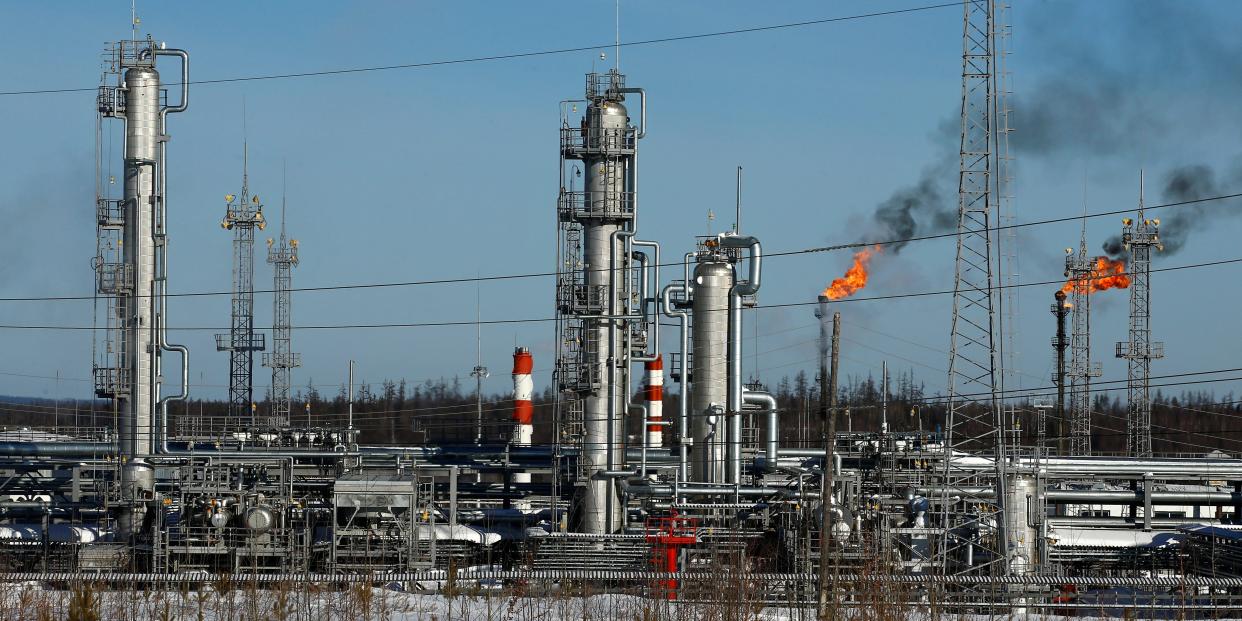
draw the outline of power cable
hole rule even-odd
[[[447,321],[433,322],[309,325],[295,326],[299,330],[406,328],[439,327],[535,323],[557,321],[557,317],[534,318]],[[852,297],[835,300],[831,304],[938,296],[953,294],[953,289],[872,296]],[[0,329],[28,329],[89,331],[115,329],[97,326],[68,326],[0,324]],[[1242,258],[1233,258],[1186,265],[1149,269],[1151,273],[1185,270],[1241,263]],[[994,286],[996,290],[1063,284],[1063,279],[1022,283]],[[768,309],[813,306],[818,305],[817,301],[757,305],[755,309]],[[168,331],[220,331],[228,328],[204,326],[167,326]],[[707,312],[728,312],[727,308],[707,309]],[[134,328],[134,330],[153,329],[149,327]],[[255,332],[261,332],[268,329],[260,328]]]
[[[845,16],[770,25],[625,42],[610,42],[605,44],[462,58],[434,61],[275,74],[271,74],[202,80],[190,80],[189,84],[202,85],[260,81],[367,73],[407,69],[416,69],[558,55],[611,48],[645,46],[779,30],[913,13],[961,6],[960,2],[944,3]],[[0,96],[36,95],[81,92],[95,92],[97,87],[43,89],[14,91],[0,91]],[[165,86],[180,86],[182,83],[166,83]]]
[[[458,284],[549,277],[556,277],[559,272],[532,272],[515,274],[370,283],[361,283],[299,287],[290,288],[289,292],[312,292]],[[883,246],[957,237],[957,232],[944,233],[880,241],[856,242],[786,251],[764,252],[764,259],[854,249],[872,246]],[[985,231],[995,232],[1012,229],[1082,220],[1084,218],[1093,218],[1132,213],[1134,209],[1122,209],[992,227]],[[0,302],[68,301],[95,300],[96,295],[78,296],[60,296],[0,297]],[[1242,197],[1241,192],[1192,200],[1146,206],[1147,211],[1230,199]],[[164,295],[170,298],[233,295],[233,290],[169,293]],[[658,267],[682,267],[682,262],[661,263]],[[255,289],[253,293],[274,293],[274,289]],[[610,271],[607,267],[595,271]],[[135,295],[130,298],[144,297]],[[981,229],[974,232],[985,232]],[[850,300],[859,298],[844,298]]]

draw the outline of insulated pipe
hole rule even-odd
[[[1036,459],[1026,458],[1017,460],[1016,465],[1031,468],[1038,468],[1051,474],[1090,476],[1121,475],[1141,475],[1150,473],[1157,478],[1183,476],[1221,480],[1231,480],[1242,479],[1242,460],[1233,459],[1189,458],[1144,459],[1097,457],[1061,457]],[[993,467],[992,458],[959,455],[952,458],[952,467],[959,468],[987,469]]]
[[[168,194],[167,171],[167,114],[183,112],[188,108],[189,78],[189,55],[184,49],[156,49],[156,56],[166,55],[179,57],[181,61],[181,97],[178,105],[165,107],[161,112],[161,130],[163,134],[160,144],[160,199],[158,225],[157,229],[163,239],[160,249],[159,261],[162,278],[157,279],[158,295],[158,311],[154,320],[158,323],[157,346],[164,351],[175,351],[181,353],[181,386],[178,393],[157,399],[161,414],[158,433],[161,440],[157,446],[152,437],[152,453],[166,447],[167,431],[167,408],[169,402],[187,400],[189,393],[189,350],[185,345],[171,344],[167,341],[166,324],[168,259],[167,254],[167,214]],[[162,388],[162,371],[158,376]]]
[[[1143,504],[1145,495],[1139,490],[1047,490],[1044,494],[1045,502],[1057,504]],[[1155,491],[1150,493],[1151,504],[1162,505],[1206,505],[1229,506],[1242,501],[1242,494],[1234,492],[1189,491],[1185,492],[1175,491]]]
[[[728,432],[728,482],[741,483],[741,440],[742,392],[742,347],[741,296],[755,295],[760,288],[762,250],[759,240],[752,236],[733,234],[721,234],[718,239],[722,248],[749,249],[750,257],[748,278],[746,283],[741,283],[736,276],[729,297],[728,388]]]
[[[619,93],[637,93],[640,97],[640,122],[638,132],[636,138],[641,139],[645,137],[647,122],[647,99],[645,89],[633,87],[619,89]]]
[[[768,468],[774,470],[779,462],[779,432],[777,403],[775,397],[769,393],[760,391],[744,391],[743,400],[746,404],[758,405],[764,408],[767,423],[765,441],[765,452]]]
[[[650,283],[660,283],[661,249],[659,242],[631,239],[631,247],[652,247],[652,260],[650,266],[652,272],[649,279],[646,272],[648,265],[645,254],[636,251],[635,255],[642,255],[643,269],[641,273],[641,318],[644,324],[651,322],[651,356],[638,356],[632,359],[636,362],[647,362],[653,360],[662,353],[660,346],[660,324],[658,320],[659,312],[658,307],[654,308],[654,312],[649,314],[648,305],[656,306],[660,302],[649,289]],[[634,192],[635,214],[633,222],[637,224],[637,174],[635,170]],[[635,159],[635,169],[637,166],[637,159]]]
[[[689,350],[689,331],[688,327],[689,313],[683,310],[673,310],[671,297],[672,291],[680,291],[684,300],[687,295],[687,285],[674,283],[664,287],[661,293],[662,312],[669,317],[677,317],[680,321],[680,366],[681,388],[678,407],[679,460],[678,481],[686,481],[688,477],[688,443],[691,439],[689,432],[688,404],[689,398],[687,387],[689,383],[687,354]]]

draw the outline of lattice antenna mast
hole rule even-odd
[[[267,263],[273,266],[274,287],[273,308],[272,351],[263,355],[263,365],[272,369],[271,407],[270,426],[281,427],[289,425],[291,420],[291,401],[292,369],[301,366],[300,354],[292,351],[291,342],[292,329],[291,312],[292,268],[299,263],[299,240],[288,238],[286,230],[286,192],[282,180],[281,229],[278,242],[270,238],[267,241],[268,250]]]
[[[1091,409],[1090,386],[1091,378],[1101,375],[1100,364],[1090,362],[1090,303],[1091,281],[1094,261],[1088,254],[1086,242],[1086,220],[1084,215],[1079,248],[1076,253],[1071,249],[1067,249],[1065,274],[1069,280],[1072,331],[1070,348],[1071,358],[1069,374],[1071,383],[1070,402],[1070,453],[1076,456],[1091,454]]]
[[[994,286],[991,220],[999,197],[997,166],[995,8],[995,0],[966,0],[964,8],[958,227],[950,350],[943,490],[940,506],[941,523],[938,570],[948,573],[977,572],[1007,574],[1009,547],[1004,509],[1005,499],[1005,423],[998,396],[998,350],[994,332]],[[950,457],[958,451],[993,454],[991,468],[959,468]],[[957,535],[982,520],[997,524],[997,536],[986,542],[965,540]],[[988,550],[970,555],[966,548],[982,544]],[[985,488],[989,492],[973,495],[958,490]],[[959,395],[984,395],[977,401],[968,401]]]
[[[221,223],[222,228],[233,231],[232,277],[233,281],[230,333],[216,335],[217,351],[229,351],[229,413],[236,417],[253,416],[253,372],[254,352],[265,349],[265,335],[254,332],[253,313],[254,288],[253,284],[254,234],[256,227],[260,230],[266,227],[259,196],[250,196],[248,184],[248,140],[243,139],[243,180],[240,195],[226,194],[226,213]]]
[[[1116,356],[1127,360],[1128,415],[1127,420],[1128,451],[1135,457],[1152,457],[1151,429],[1150,362],[1163,357],[1163,343],[1151,341],[1150,314],[1150,262],[1152,249],[1162,250],[1158,235],[1159,220],[1145,218],[1144,205],[1143,176],[1140,172],[1140,189],[1137,219],[1124,218],[1123,223],[1122,241],[1130,256],[1129,273],[1131,282],[1130,293],[1129,341],[1116,343]]]

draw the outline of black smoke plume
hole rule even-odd
[[[1166,174],[1161,185],[1160,197],[1163,204],[1176,204],[1151,214],[1161,219],[1158,234],[1163,247],[1162,254],[1168,255],[1176,253],[1185,247],[1191,233],[1208,228],[1213,222],[1222,217],[1237,216],[1240,212],[1237,199],[1198,202],[1194,202],[1235,192],[1242,186],[1242,168],[1237,167],[1223,175],[1227,181],[1228,187],[1220,185],[1216,171],[1208,165],[1196,164],[1177,168]],[[1116,235],[1105,241],[1102,249],[1112,257],[1125,257],[1126,253],[1120,235]]]
[[[924,168],[915,182],[897,190],[888,198],[878,204],[872,215],[873,231],[868,242],[887,242],[897,240],[907,240],[886,245],[885,254],[898,254],[909,242],[911,238],[953,230],[957,224],[956,195],[948,186],[955,178],[956,158],[945,158]],[[952,137],[941,129],[938,138],[943,142]]]

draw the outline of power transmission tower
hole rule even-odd
[[[1007,574],[1009,549],[1005,513],[1005,419],[999,399],[999,351],[994,326],[996,321],[993,244],[991,222],[1003,192],[999,159],[998,114],[1003,105],[998,99],[996,1],[992,0],[968,0],[964,4],[958,226],[949,367],[943,490],[940,499],[940,523],[937,570],[946,573]],[[970,541],[958,535],[981,521],[997,524],[996,536],[985,541]],[[993,455],[990,467],[957,466],[952,455],[962,452]],[[963,395],[979,396],[968,400]]]
[[[1066,275],[1069,279],[1072,330],[1070,348],[1071,352],[1070,371],[1071,392],[1070,399],[1070,453],[1076,456],[1089,455],[1091,451],[1091,422],[1090,381],[1101,374],[1100,363],[1092,363],[1090,359],[1090,293],[1092,289],[1092,275],[1095,261],[1087,254],[1086,237],[1086,224],[1084,219],[1078,252],[1067,250],[1066,265]]]
[[[289,239],[286,234],[286,212],[285,197],[282,195],[281,214],[281,229],[278,242],[269,237],[267,263],[273,266],[274,280],[273,352],[263,354],[263,365],[272,369],[271,410],[269,426],[274,427],[287,426],[291,420],[291,369],[301,366],[300,354],[291,351],[291,298],[292,268],[299,263],[299,242],[295,239]]]
[[[238,418],[253,414],[253,353],[265,349],[265,336],[261,333],[255,334],[253,320],[253,297],[254,230],[266,228],[259,196],[249,196],[248,179],[248,145],[244,144],[243,180],[240,195],[226,194],[226,214],[220,226],[234,232],[232,267],[233,284],[230,333],[216,335],[217,350],[230,352],[229,401],[229,414]]]
[[[1158,236],[1159,219],[1145,219],[1142,176],[1140,176],[1140,192],[1137,219],[1123,219],[1122,240],[1130,255],[1129,275],[1131,280],[1130,301],[1129,341],[1116,343],[1116,356],[1127,360],[1128,415],[1127,422],[1128,450],[1134,457],[1150,457],[1152,453],[1151,434],[1150,367],[1151,360],[1163,357],[1163,343],[1151,341],[1150,316],[1150,261],[1152,248],[1161,248]]]

